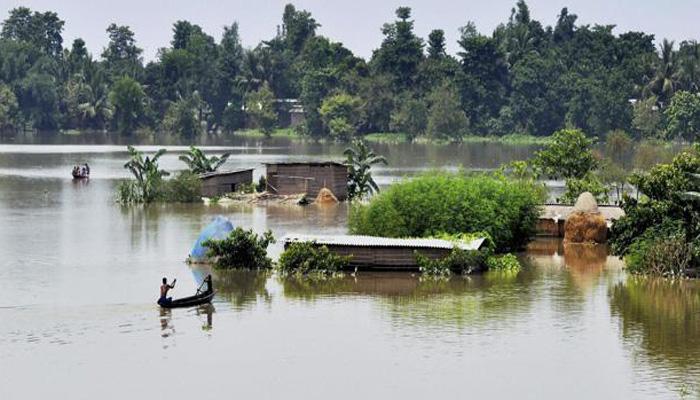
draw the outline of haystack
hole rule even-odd
[[[564,237],[566,243],[605,243],[607,239],[607,224],[605,219],[600,212],[596,201],[592,194],[588,192],[584,192],[578,198],[571,213],[567,218],[565,224],[565,233]]]
[[[322,188],[319,192],[315,200],[316,203],[321,204],[325,204],[338,203],[338,200],[331,190],[327,188]]]

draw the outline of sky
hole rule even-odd
[[[262,40],[274,37],[285,4],[291,2],[299,9],[307,9],[321,25],[318,33],[342,43],[358,56],[369,58],[382,39],[381,25],[394,19],[394,10],[399,6],[410,6],[413,10],[416,33],[424,39],[433,28],[445,30],[449,53],[457,52],[458,28],[472,20],[482,33],[490,34],[498,24],[507,21],[516,0],[407,0],[403,1],[367,0],[299,0],[295,1],[259,0],[118,0],[20,0],[0,0],[0,17],[5,19],[10,9],[20,6],[25,6],[38,11],[55,11],[66,22],[64,32],[64,46],[69,47],[75,37],[83,37],[93,55],[98,57],[107,43],[106,27],[113,22],[131,27],[147,61],[154,59],[159,48],[168,46],[172,35],[172,24],[178,20],[185,19],[200,25],[209,34],[219,40],[225,25],[238,22],[244,47],[254,47]],[[578,24],[616,24],[615,34],[632,30],[655,34],[657,42],[664,38],[680,41],[686,39],[700,39],[700,25],[698,21],[700,0],[528,0],[531,16],[546,25],[553,25],[561,9],[565,7],[579,16]]]

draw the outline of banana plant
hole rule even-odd
[[[187,154],[181,155],[178,159],[187,164],[190,171],[195,174],[198,174],[217,171],[216,170],[225,163],[230,156],[230,153],[224,153],[221,157],[213,156],[208,158],[204,153],[204,152],[194,146],[191,146]]]
[[[131,146],[126,146],[131,157],[128,162],[124,164],[124,168],[128,169],[136,179],[136,183],[144,203],[149,203],[156,199],[158,192],[158,188],[163,178],[169,175],[168,172],[160,169],[158,163],[159,158],[167,152],[164,148],[159,150],[151,157],[145,155]]]
[[[374,193],[379,192],[379,188],[372,176],[371,169],[373,165],[381,164],[388,165],[387,160],[382,156],[375,154],[373,150],[362,140],[355,140],[352,147],[346,149],[344,152],[347,158],[346,164],[349,168],[348,175],[348,196],[350,200],[357,199],[363,199]]]

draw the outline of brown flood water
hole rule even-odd
[[[123,177],[124,147],[87,142],[61,146],[0,144],[0,399],[249,398],[327,399],[386,398],[664,399],[697,398],[700,379],[700,285],[693,281],[675,282],[626,276],[619,259],[608,257],[605,248],[566,248],[557,240],[538,240],[521,256],[526,266],[520,273],[496,273],[438,281],[400,273],[364,274],[320,281],[284,279],[262,272],[217,272],[214,276],[218,293],[210,307],[162,311],[154,304],[161,276],[178,277],[175,297],[190,294],[207,270],[182,263],[200,229],[218,214],[245,228],[271,229],[278,238],[289,232],[316,233],[345,233],[347,206],[320,207],[163,205],[125,210],[111,201],[117,178]],[[434,167],[496,168],[502,162],[527,157],[534,148],[497,145],[430,146],[384,145],[392,164],[376,173],[381,184]],[[342,146],[290,143],[282,140],[211,143],[213,152],[233,149],[230,167],[256,166],[271,160],[341,157]],[[94,177],[87,183],[74,182],[69,178],[72,163],[89,161]],[[181,168],[175,154],[165,155],[164,168]],[[275,258],[282,248],[278,243],[269,249]]]

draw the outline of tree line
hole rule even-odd
[[[447,53],[444,31],[435,28],[425,39],[416,35],[410,7],[398,7],[394,20],[382,25],[383,40],[367,61],[337,42],[316,33],[320,25],[309,12],[287,4],[277,33],[253,48],[243,48],[236,21],[226,27],[218,40],[190,21],[176,21],[169,46],[160,49],[155,60],[145,63],[134,33],[128,26],[110,24],[105,31],[110,41],[97,58],[90,54],[81,38],[64,48],[62,33],[65,22],[54,12],[37,12],[21,6],[10,11],[0,30],[0,130],[107,130],[130,134],[143,128],[190,138],[205,133],[225,134],[253,126],[268,134],[285,123],[278,118],[285,99],[299,99],[306,119],[296,128],[302,134],[317,138],[347,139],[372,132],[402,132],[412,139],[420,136],[457,141],[467,134],[490,135],[525,134],[543,136],[564,128],[579,128],[589,135],[604,136],[613,130],[624,130],[636,136],[693,140],[700,129],[700,44],[690,39],[677,44],[664,39],[656,48],[653,35],[640,32],[613,33],[614,25],[577,25],[577,16],[562,8],[554,26],[546,26],[532,18],[525,0],[518,0],[508,19],[488,35],[479,32],[471,21],[461,28],[456,56]]]

